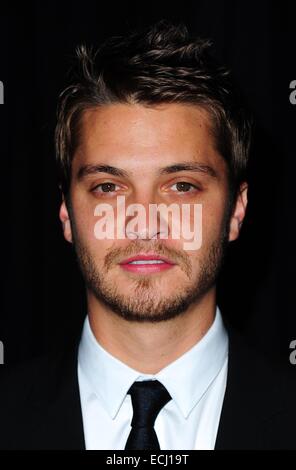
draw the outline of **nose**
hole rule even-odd
[[[150,241],[148,240],[154,240],[162,238],[166,238],[166,233],[164,230],[162,231],[153,230],[152,231],[150,227],[143,227],[145,228],[132,230],[130,229],[126,229],[126,235],[128,239],[136,240],[137,239]]]
[[[143,240],[147,240],[164,239],[169,237],[169,227],[165,220],[162,220],[161,214],[157,209],[157,203],[153,194],[149,194],[144,199],[143,195],[137,202],[126,206],[126,237],[134,240],[138,239]]]

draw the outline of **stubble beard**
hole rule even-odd
[[[73,240],[77,258],[87,288],[95,297],[101,303],[118,316],[128,321],[153,323],[167,321],[183,314],[192,304],[198,304],[205,295],[215,284],[223,262],[228,243],[229,224],[227,219],[223,225],[223,229],[220,238],[211,244],[199,261],[199,269],[193,280],[191,261],[186,253],[169,249],[160,240],[153,244],[153,251],[178,260],[178,265],[186,275],[187,281],[183,287],[169,296],[162,297],[161,292],[157,291],[157,281],[153,275],[141,275],[137,278],[131,280],[131,288],[132,296],[121,293],[114,277],[108,275],[112,269],[117,265],[116,260],[123,259],[128,255],[132,255],[140,252],[147,251],[147,245],[152,248],[149,242],[132,241],[127,249],[115,248],[109,252],[105,259],[104,265],[100,270],[96,265],[93,257],[87,247],[83,245],[72,221]],[[160,275],[165,276],[165,272]]]

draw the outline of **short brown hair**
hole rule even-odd
[[[95,53],[82,46],[77,49],[77,71],[72,83],[61,93],[58,106],[58,119],[56,129],[56,152],[59,169],[61,189],[67,195],[71,180],[71,163],[78,144],[80,119],[83,112],[87,109],[114,103],[139,103],[150,106],[165,103],[187,103],[199,105],[207,110],[212,118],[216,147],[227,163],[232,194],[236,193],[241,182],[245,179],[250,143],[251,124],[249,116],[230,78],[228,71],[216,63],[210,53],[210,41],[197,38],[191,40],[186,26],[182,24],[175,25],[163,20],[141,31],[135,31],[124,37],[113,37],[106,41]]]

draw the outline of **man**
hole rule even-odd
[[[59,214],[65,239],[73,244],[85,282],[87,294],[87,315],[78,347],[69,348],[69,352],[37,361],[17,371],[6,374],[2,381],[1,411],[2,423],[1,448],[48,449],[265,449],[294,448],[292,395],[294,388],[282,372],[277,372],[243,344],[242,339],[224,325],[216,300],[216,281],[227,245],[238,237],[247,206],[247,185],[245,177],[250,143],[250,122],[234,90],[227,72],[215,64],[209,53],[209,42],[189,39],[186,27],[160,22],[147,30],[107,41],[94,56],[83,47],[78,50],[80,74],[61,95],[56,133],[57,153],[63,198]],[[159,207],[153,223],[151,210]],[[190,233],[194,243],[188,246]]]

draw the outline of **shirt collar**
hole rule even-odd
[[[112,419],[115,418],[131,385],[137,380],[157,379],[165,386],[185,418],[187,418],[194,407],[199,401],[218,374],[227,359],[228,353],[228,336],[224,327],[219,308],[217,307],[215,319],[210,328],[200,341],[184,354],[155,375],[143,374],[131,368],[110,354],[98,342],[93,335],[87,316],[85,320],[80,343],[78,359],[81,370],[88,382],[90,388],[100,400]]]

